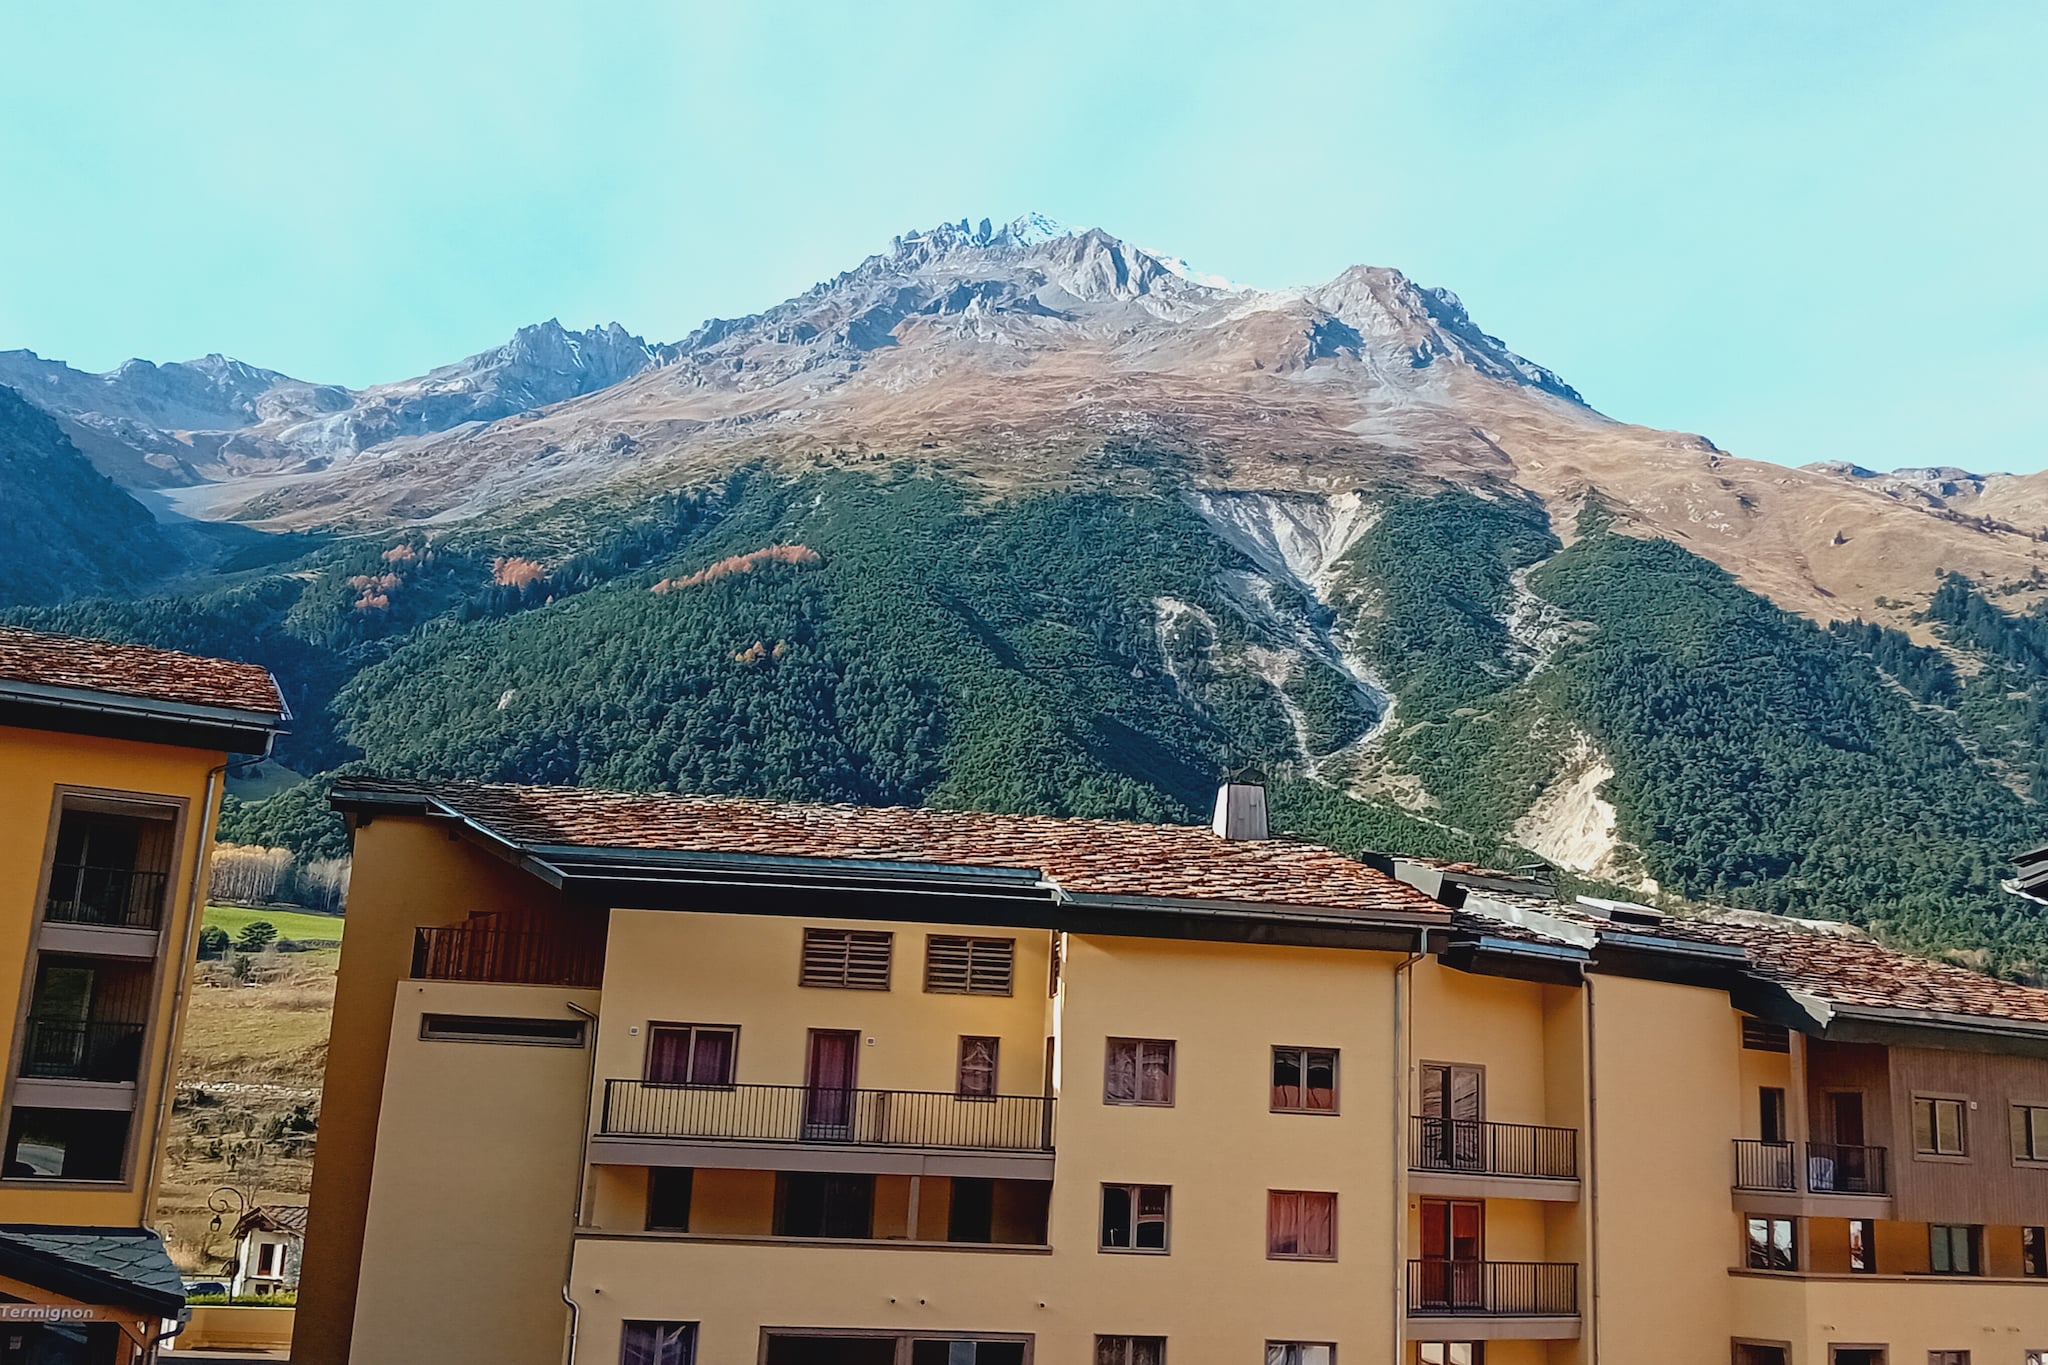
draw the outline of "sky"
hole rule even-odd
[[[0,62],[0,345],[94,368],[220,352],[308,379],[357,385],[405,377],[499,343],[522,323],[620,323],[654,340],[674,340],[705,318],[754,312],[853,265],[908,229],[1034,210],[1108,231],[1250,285],[1312,284],[1358,262],[1391,266],[1462,295],[1476,321],[1620,419],[1706,434],[1727,451],[1794,464],[1823,459],[2029,471],[2048,467],[2048,174],[2048,4],[2012,3],[1465,3],[1066,3],[650,3],[118,0],[11,7]]]

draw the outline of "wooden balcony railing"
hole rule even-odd
[[[483,919],[455,925],[417,928],[411,974],[414,979],[541,985],[594,989],[602,985],[604,953],[602,939],[584,940],[552,932],[504,928]]]
[[[1417,1172],[1441,1172],[1538,1179],[1576,1180],[1578,1173],[1576,1131],[1571,1129],[1415,1116],[1411,1118],[1409,1168]]]
[[[1814,1194],[1881,1195],[1888,1193],[1887,1148],[1838,1144],[1806,1143],[1803,1191]],[[1802,1188],[1799,1146],[1787,1141],[1736,1140],[1735,1145],[1735,1190],[1797,1194]]]
[[[1579,1314],[1577,1265],[1572,1263],[1541,1263],[1435,1259],[1421,1259],[1408,1262],[1407,1310],[1413,1316],[1530,1317],[1567,1317]]]
[[[918,1092],[773,1085],[698,1086],[615,1079],[606,1081],[600,1133],[611,1137],[964,1149],[1017,1152],[1051,1152],[1054,1101],[1051,1097],[1007,1095],[968,1097],[942,1092]]]
[[[160,927],[169,881],[169,873],[126,868],[60,863],[53,866],[43,917],[50,922],[153,930]]]

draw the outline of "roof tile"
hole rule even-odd
[[[0,627],[0,679],[55,687],[74,688],[158,701],[217,707],[276,715],[282,712],[282,700],[272,675],[260,665],[220,660],[163,649]]]

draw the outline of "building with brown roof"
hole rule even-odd
[[[303,1365],[392,1360],[807,1365],[1402,1361],[1405,1365],[1674,1361],[1697,1365],[2011,1360],[2048,1345],[2048,994],[1901,955],[1849,934],[1754,917],[1691,921],[1612,901],[1564,901],[1529,876],[1401,860],[1361,861],[1267,834],[1256,789],[1225,788],[1213,829],[493,785],[353,782],[335,789],[357,848],[293,1357]]]
[[[0,979],[12,993],[0,1014],[10,1021],[0,1112],[0,1337],[8,1358],[107,1365],[152,1357],[165,1318],[176,1319],[182,1300],[179,1276],[151,1231],[154,1178],[172,1092],[172,1071],[214,823],[231,753],[262,753],[287,719],[276,685],[261,667],[139,647],[0,628],[0,902]]]

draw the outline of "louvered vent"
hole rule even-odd
[[[800,982],[803,986],[887,991],[890,984],[892,935],[887,932],[805,928]]]
[[[1788,1053],[1790,1049],[1788,1029],[1784,1026],[1745,1016],[1742,1022],[1742,1045],[1744,1049],[1763,1052]]]
[[[1008,996],[1012,994],[1015,939],[932,935],[927,938],[925,990],[930,993],[943,993]]]

